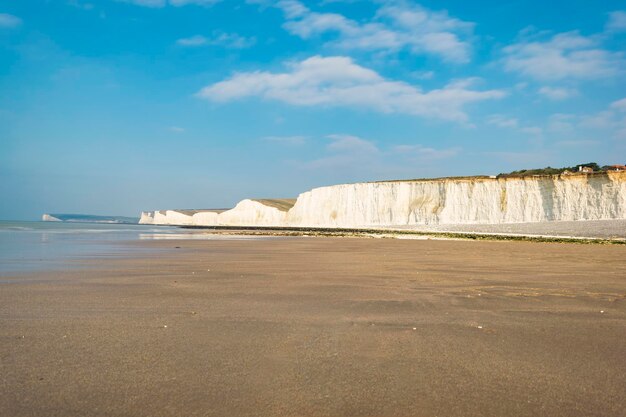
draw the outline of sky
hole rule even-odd
[[[569,166],[592,161],[601,164],[626,164],[626,7],[623,1],[535,1],[475,0],[426,1],[326,0],[1,0],[0,9],[0,219],[37,220],[44,213],[138,215],[140,211],[168,208],[228,208],[245,198],[289,198],[318,186],[362,181],[469,175],[490,175],[526,168]]]

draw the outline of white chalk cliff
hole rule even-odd
[[[617,172],[510,178],[477,177],[424,180],[390,181],[348,184],[317,188],[302,194],[295,200],[243,200],[231,210],[171,210],[142,213],[140,224],[155,224],[213,226],[271,226],[361,228],[384,226],[405,226],[431,224],[485,224],[580,220],[626,219],[626,172]]]
[[[233,209],[227,210],[165,210],[141,213],[140,224],[177,225],[216,226],[281,226],[285,224],[287,212],[295,203],[296,199],[267,199],[263,200],[251,199],[245,199],[238,203]]]

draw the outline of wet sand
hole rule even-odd
[[[280,238],[267,240],[155,241],[140,244],[165,250],[128,259],[92,260],[86,269],[34,274],[4,281],[0,286],[0,416],[442,416],[626,416],[626,246],[517,242],[315,238]]]

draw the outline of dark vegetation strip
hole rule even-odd
[[[435,232],[404,230],[329,228],[283,227],[255,227],[211,226],[178,226],[184,229],[192,229],[211,230],[219,233],[228,232],[236,232],[237,234],[254,235],[295,236],[317,236],[340,237],[365,237],[373,235],[389,235],[428,236],[442,238],[473,240],[518,241],[559,243],[594,244],[609,244],[626,245],[626,239],[586,238],[513,235],[464,232]]]

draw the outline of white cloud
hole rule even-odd
[[[518,120],[515,118],[510,118],[499,114],[490,115],[487,119],[487,124],[493,125],[504,128],[517,128],[518,124]]]
[[[423,80],[427,80],[431,79],[435,76],[435,72],[433,71],[415,71],[411,73],[411,76],[417,79]]]
[[[379,150],[373,142],[365,140],[353,135],[336,134],[326,136],[332,141],[327,147],[327,149],[336,152],[363,153],[369,154],[378,153]]]
[[[610,106],[613,109],[620,111],[626,111],[626,98],[623,98],[623,99],[612,102]]]
[[[169,0],[169,4],[173,6],[197,5],[200,6],[211,6],[221,1],[222,0]]]
[[[420,159],[429,160],[450,158],[458,155],[463,150],[459,147],[455,147],[442,149],[438,149],[422,146],[424,145],[398,145],[393,148],[394,151],[409,156],[414,156]]]
[[[593,129],[610,129],[614,124],[614,116],[613,112],[609,110],[605,110],[591,115],[585,115],[581,117],[579,125],[584,128]]]
[[[352,135],[344,134],[333,134],[325,137],[331,141],[326,146],[326,155],[320,158],[306,162],[299,163],[299,168],[319,170],[324,169],[336,171],[346,171],[346,173],[362,173],[370,176],[376,173],[384,178],[397,175],[415,175],[416,169],[414,163],[426,165],[431,161],[436,161],[455,157],[460,154],[461,148],[457,147],[437,149],[419,144],[404,144],[381,148],[373,141]]]
[[[275,100],[298,106],[338,106],[364,108],[385,113],[400,113],[465,122],[468,118],[463,106],[471,103],[504,97],[504,92],[498,90],[476,91],[458,83],[448,85],[442,88],[424,92],[418,87],[402,81],[389,81],[374,71],[360,66],[347,57],[325,57],[315,56],[299,62],[289,64],[289,71],[282,73],[256,72],[237,73],[228,79],[203,88],[198,94],[199,97],[218,102],[224,102],[251,97],[259,97],[270,100]]]
[[[179,7],[189,5],[207,6],[211,6],[221,1],[222,0],[117,0],[121,1],[139,6],[156,8],[160,8],[164,7],[168,4],[175,7]]]
[[[312,11],[301,2],[294,0],[283,0],[273,4],[282,10],[287,20],[283,26],[290,33],[305,39],[328,34],[335,35],[335,39],[326,44],[331,47],[350,50],[375,50],[387,52],[396,52],[405,50],[413,54],[429,54],[436,55],[447,61],[462,63],[470,61],[471,49],[470,39],[475,25],[449,16],[446,11],[432,11],[418,5],[402,1],[385,2],[369,21],[359,22],[337,13],[322,13]]]
[[[308,137],[299,135],[295,135],[293,136],[265,136],[262,140],[273,143],[284,145],[292,146],[296,146],[303,145],[307,141]]]
[[[626,137],[626,99],[621,99],[613,102],[603,110],[592,113],[582,114],[574,114],[556,113],[549,116],[546,121],[544,127],[531,126],[520,129],[523,132],[539,136],[545,131],[558,134],[567,133],[569,136],[577,134],[583,134],[587,136],[596,135],[602,132],[602,136],[606,138],[621,138]],[[571,137],[556,143],[562,146],[576,146],[591,145],[593,142],[574,137]]]
[[[22,20],[18,17],[13,15],[4,13],[0,13],[0,28],[14,28],[21,25],[22,24]]]
[[[380,151],[376,145],[371,141],[352,135],[337,134],[333,134],[326,137],[331,142],[326,146],[327,156],[299,164],[302,168],[317,170],[322,169],[348,171],[358,170],[359,171],[372,169],[375,166],[380,167],[384,160]]]
[[[551,100],[558,101],[567,99],[577,95],[578,91],[575,89],[554,87],[544,86],[537,91]]]
[[[574,115],[568,114],[557,113],[550,116],[548,120],[548,130],[555,132],[567,132],[572,131],[575,127],[571,124],[575,117]]]
[[[452,158],[460,154],[461,148],[457,147],[437,149],[418,144],[402,145],[397,145],[381,149],[372,141],[354,135],[336,134],[325,136],[331,141],[326,147],[327,155],[323,157],[301,164],[305,169],[322,169],[343,170],[349,172],[356,170],[366,172],[391,172],[396,171],[398,167],[405,167],[408,161],[417,161],[424,163],[429,161]],[[408,171],[415,173],[413,169]]]
[[[298,1],[294,0],[281,0],[276,3],[276,7],[280,8],[284,13],[287,18],[290,19],[301,17],[309,13],[309,9]]]
[[[609,19],[606,24],[605,29],[608,32],[621,32],[626,31],[626,11],[614,11],[609,14]]]
[[[524,127],[520,129],[523,133],[525,133],[533,135],[540,135],[543,133],[543,129],[540,127],[534,126],[530,126],[528,127]]]
[[[255,37],[249,38],[232,33],[215,32],[213,37],[209,38],[201,35],[196,35],[188,38],[184,38],[177,40],[177,45],[188,47],[213,46],[221,46],[236,49],[244,49],[253,46],[256,42]]]
[[[505,70],[518,72],[530,77],[542,80],[577,79],[592,79],[615,76],[619,73],[625,64],[622,53],[608,51],[600,48],[596,38],[582,36],[577,32],[568,32],[554,35],[547,41],[535,41],[525,40],[504,48],[505,56],[504,60]]]
[[[166,0],[121,0],[121,1],[139,6],[146,7],[150,7],[157,8],[164,7],[166,4]]]
[[[557,146],[566,147],[588,147],[595,146],[599,145],[599,142],[594,140],[563,140],[565,141],[560,141],[556,143]]]
[[[593,130],[595,133],[599,130],[603,130],[611,135],[613,138],[622,139],[626,138],[626,99],[622,99],[614,102],[605,110],[596,113],[580,116],[578,124],[579,128]]]
[[[197,35],[186,38],[182,38],[177,40],[176,43],[182,46],[192,47],[199,46],[203,46],[208,44],[209,40],[209,39],[201,35]]]
[[[95,8],[94,4],[90,3],[83,3],[82,1],[78,0],[68,0],[67,3],[68,5],[79,9],[86,10],[92,10]]]
[[[171,132],[178,133],[184,133],[185,131],[185,129],[181,127],[176,126],[173,126],[169,127],[169,129]]]

